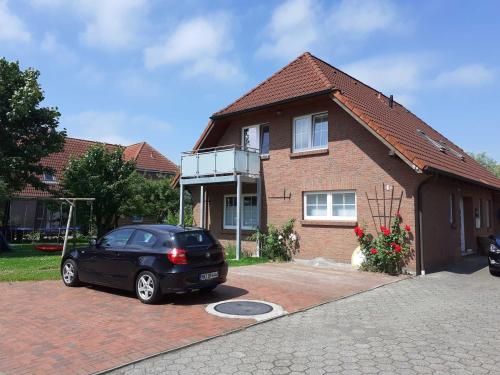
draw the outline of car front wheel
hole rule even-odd
[[[142,303],[149,304],[153,304],[159,301],[161,294],[158,278],[152,272],[148,271],[143,271],[137,276],[136,285],[136,293],[138,298]]]
[[[75,261],[71,259],[67,259],[63,264],[61,272],[62,276],[62,279],[65,285],[69,287],[74,287],[79,285],[80,284],[78,276],[77,266]]]

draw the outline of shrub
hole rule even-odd
[[[354,230],[365,259],[360,269],[377,272],[384,272],[390,274],[400,274],[404,265],[407,263],[411,253],[410,244],[411,229],[407,224],[402,229],[402,216],[398,212],[391,221],[390,229],[384,226],[380,226],[380,231],[375,239],[370,235],[366,234],[363,228],[357,227]]]
[[[261,256],[266,257],[271,260],[288,261],[292,260],[293,256],[298,252],[299,248],[298,234],[293,230],[295,219],[289,219],[282,227],[278,228],[271,224],[268,225],[266,232],[258,230],[249,238],[260,242],[260,249]]]
[[[225,250],[226,258],[229,259],[235,259],[236,257],[236,247],[234,244],[230,243],[231,244],[227,244],[224,249]],[[240,257],[242,259],[249,258],[252,256],[251,253],[248,252],[242,249],[241,248]]]

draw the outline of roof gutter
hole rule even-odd
[[[460,180],[465,182],[484,187],[498,191],[500,191],[500,187],[497,187],[489,184],[485,182],[480,181],[457,175],[450,172],[442,171],[442,170],[431,167],[427,167],[423,170],[426,172],[433,173],[441,175]]]
[[[214,114],[209,118],[213,120],[226,118],[237,115],[264,109],[277,105],[284,104],[296,101],[328,94],[336,90],[332,88],[320,91],[304,95],[286,99],[279,101],[274,102],[267,104],[249,108],[238,111],[228,113],[219,115]]]
[[[343,103],[335,97],[331,99],[336,103],[350,115],[360,124],[380,141],[402,160],[408,165],[417,173],[422,173],[422,170],[395,148],[392,144],[379,134],[373,129],[364,121],[351,110]]]

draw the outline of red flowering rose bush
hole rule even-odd
[[[409,225],[403,225],[401,216],[398,214],[392,219],[390,228],[383,226],[380,227],[380,231],[375,238],[370,235],[366,234],[363,228],[357,227],[354,230],[365,259],[361,267],[363,270],[393,274],[400,274],[403,267],[409,259],[411,253],[410,244],[411,229]]]

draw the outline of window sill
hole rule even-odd
[[[223,229],[221,232],[221,234],[231,234],[235,235],[236,233],[236,229]],[[253,234],[255,231],[256,230],[246,229],[242,229],[241,232],[243,234]]]
[[[329,149],[327,148],[323,148],[325,149],[321,149],[302,151],[298,151],[290,152],[290,158],[297,158],[309,156],[321,155],[325,155],[329,154]]]
[[[330,220],[301,220],[301,225],[304,226],[317,226],[338,227],[354,227],[357,225],[357,221],[352,221]]]

